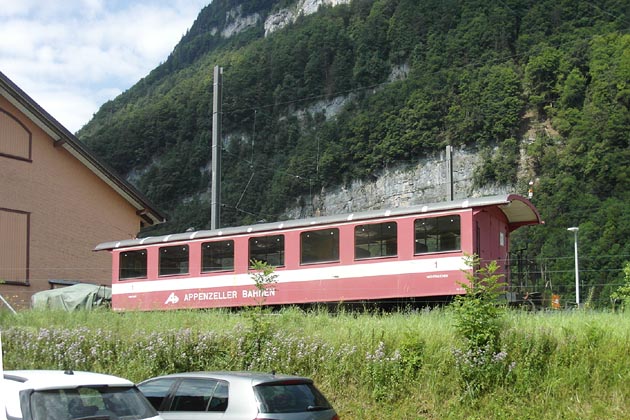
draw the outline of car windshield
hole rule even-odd
[[[289,382],[285,383],[276,383],[259,385],[254,388],[259,402],[259,409],[261,413],[288,413],[312,411],[328,410],[332,408],[326,399],[312,383],[304,382]]]
[[[30,405],[33,420],[65,420],[88,419],[137,420],[150,418],[158,415],[135,387],[84,386],[79,388],[35,391],[30,395]]]

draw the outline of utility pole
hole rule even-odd
[[[220,225],[221,193],[221,157],[222,141],[221,137],[222,89],[222,75],[223,69],[218,66],[214,66],[213,89],[213,108],[212,131],[212,149],[211,147],[212,161],[211,167],[212,173],[212,183],[211,188],[212,192],[211,199],[211,230],[218,229]]]
[[[580,306],[580,286],[579,273],[578,250],[578,235],[579,227],[571,227],[566,230],[574,232],[574,251],[575,273],[575,280],[576,302],[576,306],[579,310]]]
[[[447,144],[445,154],[446,152],[446,161],[447,165],[446,169],[447,185],[447,201],[454,201],[454,189],[453,172],[452,151],[452,147]]]

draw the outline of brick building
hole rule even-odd
[[[51,288],[55,281],[107,284],[111,283],[111,263],[109,254],[92,252],[94,246],[105,241],[135,237],[142,227],[163,222],[164,218],[141,193],[101,162],[73,135],[0,71],[0,294],[14,307],[27,307],[34,292]]]

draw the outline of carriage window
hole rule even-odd
[[[188,245],[179,245],[175,246],[161,247],[159,250],[159,275],[162,276],[168,275],[187,274],[189,269],[189,249]]]
[[[364,225],[359,225],[355,227],[355,259],[374,258],[392,256],[397,256],[397,224],[393,222]]]
[[[271,235],[273,236],[255,237],[249,238],[249,261],[255,260],[265,262],[273,266],[284,266],[284,256],[285,252],[284,247],[284,235]]]
[[[136,251],[127,251],[119,253],[119,279],[146,278],[147,274],[147,250],[138,250]]]
[[[415,254],[445,251],[453,251],[461,249],[460,226],[460,215],[451,215],[440,217],[419,219],[415,220]]]
[[[224,241],[208,242],[202,244],[202,272],[225,271],[229,271],[234,269],[234,240],[226,240]]]
[[[301,240],[301,264],[306,264],[326,262],[334,262],[339,261],[339,230],[335,228],[314,231],[302,232],[300,236]]]

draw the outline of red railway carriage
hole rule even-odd
[[[465,256],[475,254],[483,260],[506,261],[509,249],[509,234],[520,226],[541,223],[540,215],[529,201],[516,194],[445,202],[400,208],[201,231],[104,243],[97,246],[95,251],[108,250],[112,255],[112,302],[114,310],[152,310],[246,306],[261,303],[272,305],[436,297],[451,296],[464,293],[461,283],[465,281]],[[264,261],[274,266],[278,281],[263,291],[256,288],[249,269],[253,260]]]

